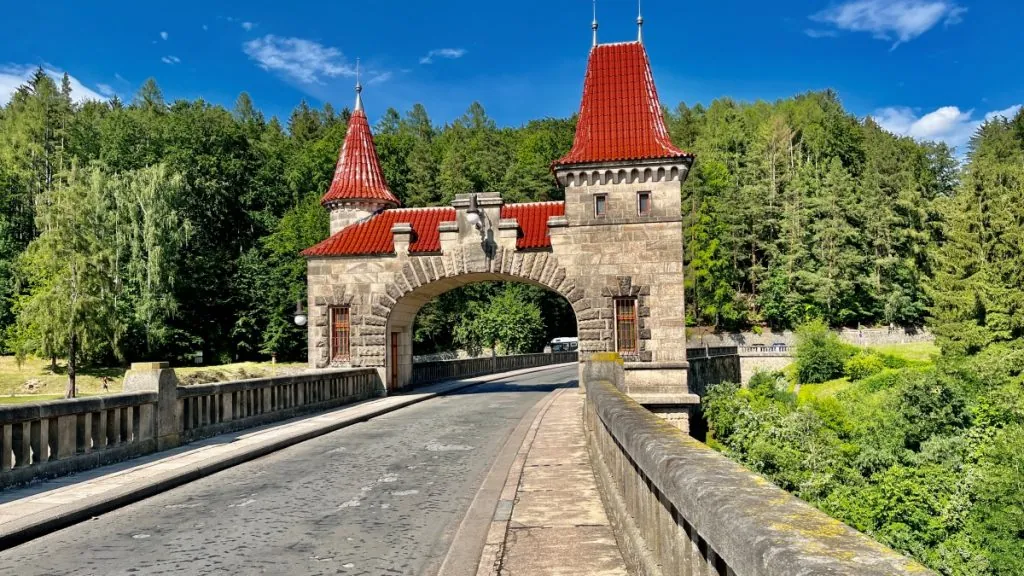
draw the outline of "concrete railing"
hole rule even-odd
[[[752,346],[740,346],[736,347],[737,353],[742,356],[776,356],[791,357],[796,355],[796,346],[787,345],[771,346],[760,346],[754,345]]]
[[[172,370],[162,363],[137,364],[125,379],[125,394],[0,407],[0,489],[38,479],[68,474],[170,448],[202,438],[353,403],[384,392],[378,371],[372,368],[327,370],[292,375],[180,387]],[[413,368],[414,385],[577,360],[574,353],[535,354],[417,364]]]
[[[586,381],[585,423],[588,447],[614,526],[624,546],[624,554],[639,573],[648,575],[695,574],[711,576],[800,575],[808,574],[863,575],[931,574],[928,570],[815,509],[687,435],[637,404],[607,380]]]
[[[412,380],[412,386],[422,385],[426,383],[488,374],[555,364],[574,362],[578,361],[578,352],[557,352],[546,353],[500,356],[453,360],[418,363],[413,365]]]
[[[323,410],[359,401],[375,395],[380,389],[380,380],[376,369],[343,369],[289,376],[253,379],[182,387],[177,388],[177,430],[181,441],[188,441],[288,418],[304,413]]]
[[[152,392],[118,394],[109,396],[55,401],[0,407],[0,426],[3,432],[0,447],[0,488],[29,481],[37,477],[56,476],[129,458],[155,450],[155,415],[158,395]]]

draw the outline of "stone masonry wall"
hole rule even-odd
[[[452,204],[456,209],[456,221],[439,224],[441,251],[437,254],[409,254],[413,229],[397,223],[392,230],[397,254],[354,257],[317,257],[308,259],[309,365],[318,369],[333,365],[329,356],[329,306],[350,306],[351,321],[351,358],[341,366],[378,368],[383,381],[391,382],[390,334],[399,334],[398,386],[403,386],[410,378],[412,323],[420,307],[441,293],[472,282],[492,280],[520,281],[542,286],[563,295],[570,302],[577,319],[581,361],[594,352],[615,351],[614,298],[636,297],[638,322],[638,352],[625,357],[627,365],[644,364],[643,377],[664,392],[686,393],[686,345],[683,282],[683,245],[679,190],[687,165],[659,163],[632,168],[596,167],[558,173],[566,185],[565,216],[548,219],[551,250],[517,250],[518,222],[500,219],[502,200],[497,194],[477,194],[483,225],[476,229],[466,217],[471,195],[458,195]],[[651,213],[639,215],[637,201],[639,191],[651,193]],[[594,214],[594,196],[607,195],[607,213],[601,217]]]

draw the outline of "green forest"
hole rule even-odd
[[[40,69],[0,112],[0,352],[75,360],[74,364],[125,362],[141,358],[181,359],[200,350],[212,362],[261,358],[302,359],[306,334],[290,322],[296,301],[305,299],[304,262],[297,253],[327,236],[327,216],[318,201],[330,182],[350,111],[300,102],[288,119],[266,118],[244,92],[231,109],[201,100],[165,101],[155,81],[148,80],[131,100],[75,103],[68,78],[56,83]],[[699,157],[683,192],[690,323],[721,327],[792,326],[818,317],[833,325],[924,323],[934,299],[928,287],[938,276],[934,254],[944,240],[945,205],[955,200],[964,173],[947,147],[896,137],[844,110],[836,94],[825,90],[775,102],[738,103],[724,97],[709,104],[665,109],[672,140]],[[520,127],[499,127],[476,102],[460,118],[439,126],[419,104],[404,113],[386,109],[374,126],[377,147],[389,185],[406,206],[442,205],[464,191],[499,191],[508,203],[561,198],[549,164],[572,146],[575,118],[534,120]],[[469,287],[441,296],[418,316],[416,331],[417,353],[496,345],[509,352],[536,350],[549,338],[574,333],[572,314],[560,298],[532,288],[497,284]]]
[[[746,389],[729,383],[713,388],[704,400],[713,445],[830,514],[947,574],[994,575],[1024,574],[1024,152],[1024,112],[982,124],[962,158],[945,146],[895,136],[845,111],[836,93],[824,90],[774,102],[739,103],[724,97],[709,104],[665,109],[673,142],[698,156],[682,192],[689,324],[722,328],[799,327],[798,360],[791,374],[758,374]],[[75,103],[67,77],[56,83],[41,70],[0,109],[0,353],[67,361],[67,370],[147,358],[180,361],[199,350],[214,363],[259,358],[303,359],[306,334],[290,319],[296,302],[305,299],[305,263],[298,252],[326,237],[329,221],[318,201],[330,182],[350,111],[300,102],[288,119],[265,118],[245,93],[231,109],[201,100],[165,101],[155,81],[147,81],[132,99]],[[535,120],[519,127],[499,127],[476,102],[460,118],[440,126],[420,104],[405,113],[387,109],[374,127],[377,149],[392,189],[407,207],[445,204],[462,191],[499,191],[507,202],[561,199],[549,164],[571,147],[575,118]],[[536,351],[548,338],[574,332],[572,313],[562,298],[525,285],[476,284],[443,295],[420,311],[415,330],[417,353],[496,346],[506,352]],[[929,361],[843,346],[826,328],[862,324],[929,325],[943,352]]]

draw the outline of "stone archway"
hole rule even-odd
[[[645,48],[641,41],[593,46],[590,54],[574,141],[568,153],[552,163],[552,173],[564,192],[564,200],[506,205],[497,193],[458,194],[449,207],[404,208],[386,183],[357,85],[356,102],[332,182],[321,203],[330,211],[330,237],[303,252],[308,259],[309,329],[309,363],[314,369],[330,366],[376,367],[387,382],[388,355],[400,356],[401,342],[390,352],[391,330],[410,326],[417,300],[474,278],[517,279],[546,286],[568,298],[576,314],[582,362],[596,352],[616,351],[624,361],[623,385],[634,397],[671,406],[691,402],[687,379],[681,187],[695,158],[671,143]]]
[[[413,322],[420,309],[434,298],[453,289],[476,282],[495,281],[519,282],[541,287],[561,295],[569,302],[577,322],[577,334],[580,334],[580,317],[587,318],[591,305],[583,288],[578,286],[575,280],[567,277],[565,270],[551,253],[537,252],[518,253],[504,248],[498,248],[486,266],[476,266],[452,254],[437,256],[410,258],[385,286],[384,293],[375,296],[371,323],[377,326],[382,320],[385,326],[384,375],[388,389],[405,387],[410,381],[412,374],[412,362]],[[593,348],[601,346],[601,333],[591,331],[588,335],[593,342],[580,344]]]

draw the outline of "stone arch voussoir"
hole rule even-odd
[[[403,300],[411,294],[439,282],[447,284],[461,276],[477,276],[481,274],[491,274],[512,281],[518,279],[527,283],[543,286],[565,297],[576,316],[581,351],[586,352],[610,350],[611,315],[601,308],[604,294],[589,294],[585,283],[569,275],[553,253],[521,251],[499,246],[489,263],[485,264],[467,262],[462,247],[454,247],[442,255],[414,256],[402,264],[383,285],[383,292],[374,294],[367,303],[369,307],[363,323],[367,328],[360,333],[363,348],[377,348],[382,355],[386,344],[386,330],[392,314]],[[402,318],[408,317],[409,311],[405,307]],[[379,352],[373,352],[375,361]]]

